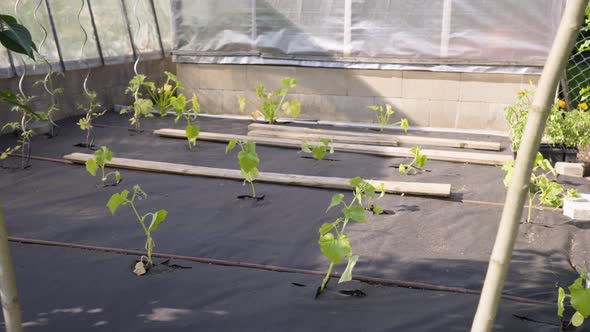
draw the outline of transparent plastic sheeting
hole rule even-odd
[[[62,70],[61,60],[67,70],[95,67],[102,65],[99,52],[99,43],[105,65],[134,62],[134,55],[131,40],[133,40],[136,53],[141,54],[141,60],[156,59],[162,58],[162,54],[167,55],[171,52],[170,0],[153,0],[164,49],[160,49],[160,43],[150,0],[19,0],[0,0],[0,13],[14,16],[31,31],[34,43],[39,47],[45,38],[40,50],[41,58],[47,60],[54,70]],[[39,61],[35,63],[26,57],[13,53],[8,54],[4,48],[0,48],[0,79],[22,73],[24,63],[28,74],[47,72],[46,63]],[[82,47],[85,37],[80,24],[85,28],[87,41],[82,51]],[[91,10],[96,26],[96,33],[91,23]],[[54,25],[53,30],[49,16],[50,10]],[[77,19],[80,12],[80,23]]]
[[[292,0],[172,0],[173,58],[177,62],[300,65],[324,67],[385,69],[407,69],[479,72],[538,73],[546,58],[556,32],[566,0]]]

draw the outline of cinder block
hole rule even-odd
[[[560,162],[556,162],[555,167],[556,170],[558,174],[563,175],[577,177],[583,177],[584,175],[584,163],[578,163]]]
[[[350,96],[364,96],[368,97],[373,96],[397,98],[402,96],[402,71],[384,70],[366,70],[352,69],[347,71],[348,83],[347,94]]]
[[[442,101],[434,100],[430,102],[429,122],[429,126],[433,127],[446,128],[455,128],[458,111],[458,102],[454,101]]]
[[[590,194],[581,194],[581,198],[568,198],[564,200],[563,209],[563,214],[573,219],[582,221],[586,221],[590,220]]]
[[[500,103],[512,103],[516,100],[517,94],[522,88],[522,75],[500,74],[486,74],[462,73],[460,85],[460,100],[464,102],[477,102]]]
[[[488,120],[488,104],[481,102],[460,102],[459,105],[458,110],[456,127],[463,129],[486,129]]]
[[[429,72],[411,71],[403,71],[402,86],[402,98],[407,99],[443,100],[448,100],[455,101],[459,100],[460,77],[461,79],[460,73]]]
[[[317,115],[309,114],[309,117],[322,120],[335,121],[366,122],[370,122],[373,116],[372,112],[367,107],[374,104],[374,98],[372,97],[335,96],[318,96],[312,101],[316,104],[314,108]]]
[[[239,91],[248,89],[246,78],[246,66],[240,65],[226,65],[201,64],[193,66],[198,66],[199,88],[203,89],[218,90],[237,90]]]
[[[489,103],[488,106],[488,120],[487,129],[491,130],[508,131],[509,129],[509,125],[505,119],[505,109],[509,104],[497,103]]]
[[[262,85],[271,91],[282,87],[281,83],[281,79],[288,77],[297,79],[297,83],[300,83],[296,75],[296,71],[295,67],[283,66],[264,66],[252,65],[246,67],[247,87],[248,91],[253,91],[256,85]],[[296,90],[290,90],[295,92]]]
[[[297,67],[295,77],[297,81],[297,86],[293,92],[296,93],[322,95],[346,96],[347,92],[347,76],[346,69],[326,68]]]

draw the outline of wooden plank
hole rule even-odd
[[[381,133],[373,133],[333,130],[291,126],[253,123],[248,126],[249,131],[258,131],[263,130],[267,132],[270,131],[282,133],[288,133],[298,132],[313,133],[319,135],[328,135],[347,136],[362,137],[366,139],[372,138],[377,140],[384,137],[388,137],[402,144],[440,146],[480,150],[501,151],[501,144],[498,142],[476,141],[472,140],[456,139],[438,138],[409,135],[393,135]]]
[[[347,136],[309,132],[284,132],[260,130],[252,130],[248,132],[248,136],[273,137],[278,138],[295,139],[301,141],[302,139],[313,140],[318,140],[321,138],[330,140],[334,143],[339,143],[362,144],[368,145],[391,146],[397,146],[398,142],[396,139],[390,136],[382,135],[382,137],[375,138],[369,137],[351,136]]]
[[[511,155],[473,152],[438,150],[423,149],[421,153],[425,154],[432,160],[489,165],[501,165],[507,160],[513,159]],[[299,149],[301,144],[300,140],[240,135],[205,132],[199,133],[199,140],[222,142],[227,142],[233,138],[241,140],[252,140],[261,145],[275,146]],[[388,147],[340,143],[332,143],[336,151],[366,154],[388,157],[414,157],[409,148],[401,147]],[[186,138],[184,130],[172,129],[159,129],[154,131],[154,134],[165,137]]]
[[[198,166],[122,158],[114,158],[106,165],[110,167],[173,174],[231,179],[243,181],[243,176],[239,170],[216,168]],[[351,189],[348,179],[344,178],[330,177],[308,176],[303,175],[260,172],[256,182],[262,182],[311,187],[338,189],[346,190]],[[418,195],[444,197],[449,197],[451,192],[451,188],[450,184],[406,182],[371,180],[366,180],[380,190],[380,183],[384,183],[384,191],[387,193],[402,193],[414,195]],[[88,159],[94,156],[90,154],[74,153],[63,157],[64,159],[75,163],[84,164]]]

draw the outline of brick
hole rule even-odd
[[[560,162],[556,162],[555,166],[555,170],[556,170],[558,174],[563,175],[577,177],[583,177],[584,175],[584,163],[576,163]]]
[[[459,100],[460,74],[456,73],[432,72],[408,71],[403,72],[402,85],[402,98],[407,99],[443,100],[455,101]]]
[[[564,200],[563,209],[563,214],[573,219],[582,221],[586,221],[590,220],[590,194],[581,194],[581,198],[568,198]]]
[[[402,96],[402,71],[384,70],[362,70],[352,69],[347,71],[348,86],[347,87],[347,95],[352,96],[363,96],[367,97],[374,96],[398,98]]]

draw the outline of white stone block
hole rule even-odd
[[[581,194],[581,197],[577,198],[568,198],[564,200],[563,209],[563,214],[573,219],[582,221],[586,221],[590,220],[590,194]]]
[[[562,162],[558,162],[555,164],[555,168],[558,174],[563,175],[577,177],[583,177],[584,175],[584,163],[576,163]]]

